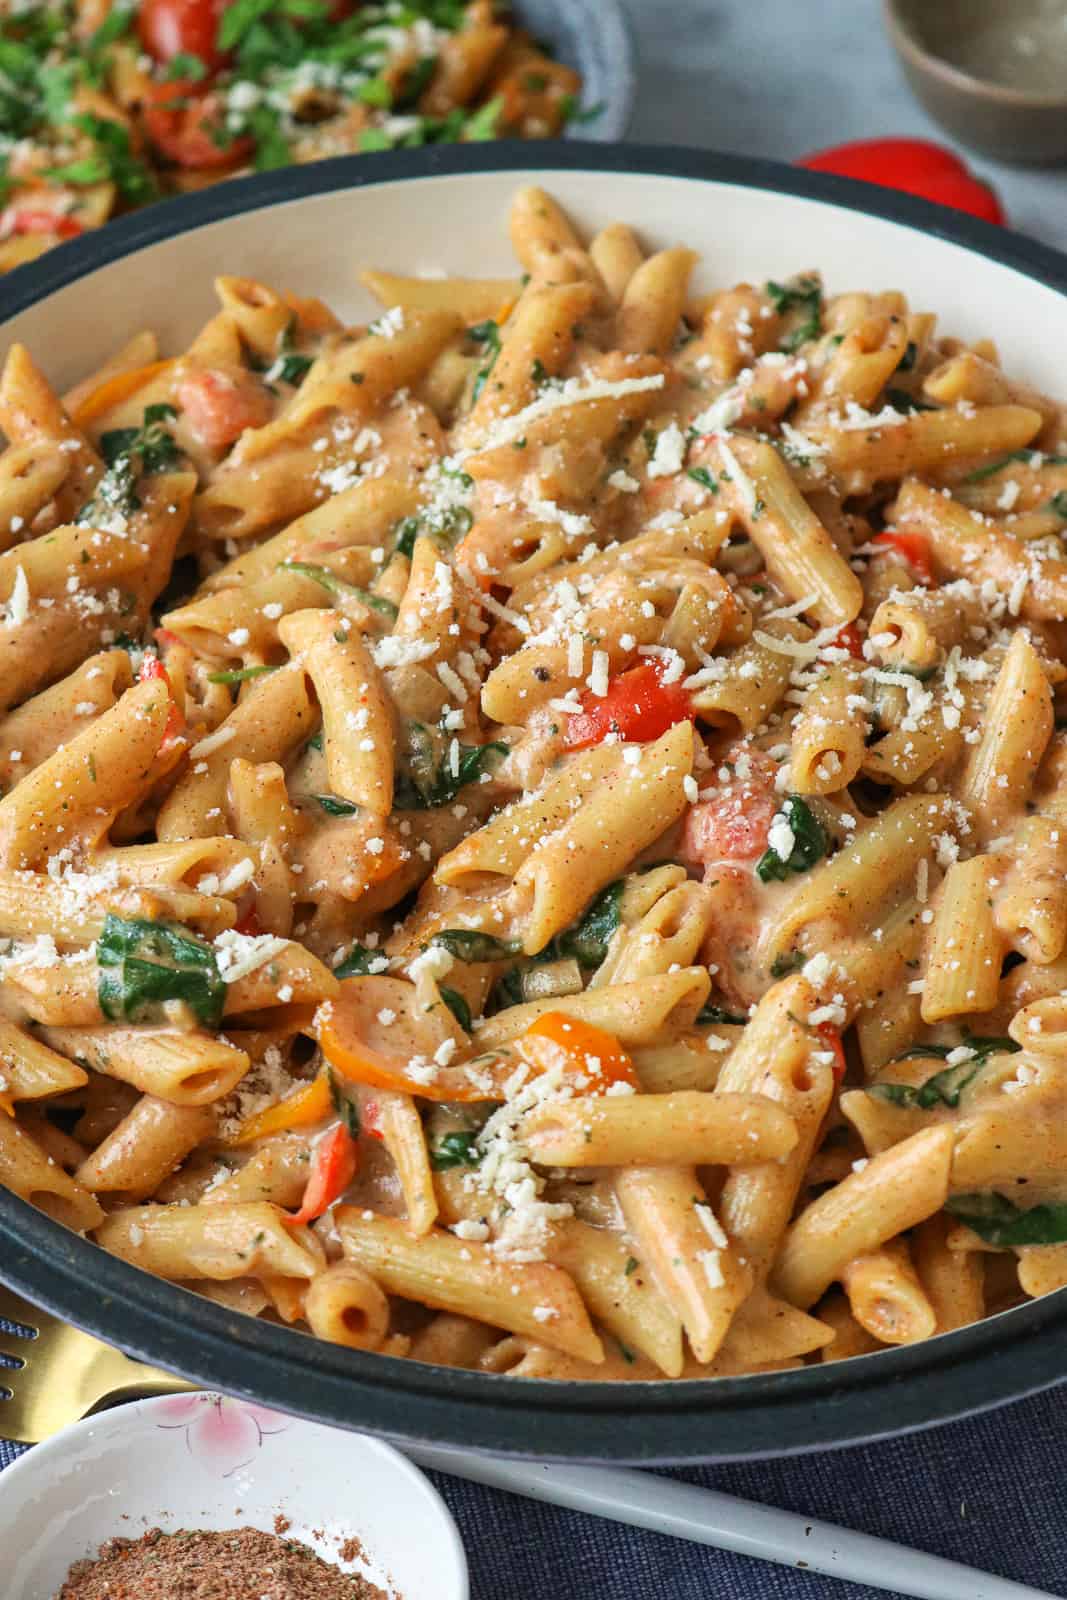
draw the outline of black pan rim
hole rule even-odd
[[[139,1357],[204,1384],[325,1423],[404,1440],[543,1459],[623,1461],[647,1465],[769,1457],[868,1442],[975,1414],[1051,1386],[1067,1377],[1067,1290],[915,1346],[785,1372],[690,1382],[560,1384],[441,1368],[345,1350],[267,1322],[242,1316],[133,1268],[0,1188],[0,1277],[36,1303]],[[37,263],[18,269],[0,284],[0,321],[6,321],[112,261],[206,224],[310,195],[433,176],[530,171],[584,171],[710,181],[804,198],[896,223],[967,248],[1061,293],[1067,292],[1067,258],[1048,246],[903,194],[765,161],[685,148],[577,145],[554,141],[388,153],[367,161],[354,156],[250,177],[158,205],[63,246]]]

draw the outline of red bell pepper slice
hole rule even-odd
[[[300,1210],[286,1219],[291,1225],[306,1224],[322,1215],[344,1192],[352,1181],[358,1168],[358,1145],[343,1123],[339,1122],[324,1137],[316,1147],[313,1167],[304,1194]]]
[[[162,741],[163,748],[171,743],[184,732],[186,724],[184,715],[175,698],[172,684],[166,669],[158,656],[146,653],[142,661],[139,674],[140,681],[159,679],[165,683],[170,697],[170,707]]]
[[[564,741],[569,749],[581,749],[600,743],[609,732],[616,732],[624,741],[645,743],[658,738],[675,724],[692,719],[694,715],[691,696],[679,683],[663,683],[661,668],[646,662],[612,679],[604,696],[596,696],[590,690],[581,697],[582,712],[568,716]]]
[[[965,212],[986,221],[1003,225],[1006,219],[999,197],[989,184],[977,176],[952,152],[930,141],[898,138],[884,138],[850,142],[802,157],[797,164],[812,170],[827,172],[909,193]]]
[[[833,1052],[835,1058],[832,1068],[834,1079],[839,1084],[843,1081],[847,1068],[847,1064],[840,1033],[832,1023],[822,1023],[816,1026],[816,1032],[827,1050]]]
[[[923,585],[930,586],[934,580],[928,541],[922,533],[894,530],[887,530],[874,536],[871,542],[896,551],[912,569]]]

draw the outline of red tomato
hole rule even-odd
[[[137,26],[141,41],[146,51],[158,62],[165,63],[177,54],[190,54],[199,57],[210,71],[217,70],[228,58],[228,53],[219,50],[216,42],[219,23],[229,0],[145,0],[139,10]]]
[[[358,1166],[358,1145],[340,1121],[319,1143],[315,1151],[313,1168],[306,1187],[300,1211],[285,1219],[294,1224],[306,1224],[322,1215],[344,1192],[352,1181]]]
[[[728,763],[736,763],[739,753],[749,757],[745,777],[733,777],[722,785],[715,796],[692,806],[686,818],[682,841],[682,856],[709,870],[718,862],[729,861],[751,862],[766,851],[770,824],[779,807],[780,799],[774,787],[777,765],[772,759],[755,750],[730,751],[724,759]]]
[[[824,171],[909,193],[967,213],[992,223],[1004,224],[1005,215],[997,194],[989,184],[972,173],[966,165],[950,151],[930,141],[889,138],[851,142],[801,158],[798,164],[813,170]]]
[[[245,429],[260,426],[268,420],[272,411],[271,398],[252,374],[238,371],[231,372],[212,368],[190,371],[182,380],[178,389],[178,401],[199,441],[211,450],[220,450],[233,443]]]
[[[594,696],[591,691],[582,696],[582,711],[568,718],[565,733],[567,747],[575,750],[599,743],[610,731],[618,732],[624,740],[644,743],[659,737],[676,723],[693,719],[691,696],[677,683],[663,684],[660,667],[649,663],[640,665],[611,680],[606,696]]]
[[[893,530],[887,530],[873,537],[872,543],[884,546],[897,552],[912,569],[921,583],[928,586],[933,582],[933,573],[930,556],[928,539],[922,533]]]
[[[832,642],[833,647],[846,650],[853,658],[863,659],[863,640],[855,622],[851,622],[843,627]]]
[[[183,733],[186,725],[184,715],[175,699],[172,685],[165,667],[155,654],[145,654],[142,660],[139,676],[141,682],[159,679],[165,683],[170,699],[170,707],[162,741],[162,747],[169,744]]]
[[[8,207],[0,216],[0,238],[11,235],[52,234],[64,239],[77,236],[85,231],[82,225],[71,216],[44,207],[16,206]]]
[[[832,1051],[835,1057],[832,1069],[836,1083],[841,1083],[844,1078],[847,1068],[847,1064],[840,1033],[831,1023],[823,1023],[816,1026],[816,1031],[828,1051]]]
[[[227,168],[239,165],[249,157],[255,142],[247,136],[238,136],[222,147],[213,140],[212,131],[222,126],[222,109],[216,96],[187,79],[153,85],[144,107],[144,122],[148,137],[160,152],[178,165],[190,168]]]

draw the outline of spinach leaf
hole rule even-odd
[[[469,1006],[463,996],[454,989],[444,986],[439,986],[439,991],[442,1000],[451,1012],[459,1024],[466,1032],[470,1032],[472,1019]]]
[[[945,1209],[955,1218],[969,1227],[988,1243],[1005,1248],[1033,1245],[1047,1245],[1067,1242],[1067,1204],[1057,1203],[1040,1204],[1026,1209],[1019,1208],[1003,1196],[991,1192],[950,1196],[945,1203]]]
[[[792,831],[794,842],[788,858],[782,859],[773,848],[768,848],[756,865],[757,874],[762,882],[783,881],[791,874],[799,874],[809,869],[827,854],[829,843],[827,833],[806,802],[799,796],[789,795],[783,801],[781,812]]]
[[[456,959],[465,963],[481,963],[511,958],[521,952],[521,940],[503,940],[478,930],[464,929],[439,930],[428,943],[445,949]]]
[[[962,1093],[994,1053],[1016,1053],[1021,1047],[1009,1038],[990,1036],[968,1036],[962,1042],[976,1053],[934,1074],[920,1085],[877,1083],[870,1086],[867,1092],[876,1097],[904,1108],[931,1109],[940,1104],[954,1108],[958,1107]],[[921,1045],[913,1047],[893,1059],[897,1061],[933,1056],[947,1057],[952,1047],[942,1045]]]
[[[477,1146],[477,1133],[472,1131],[455,1131],[445,1134],[435,1146],[431,1147],[429,1154],[431,1167],[438,1171],[450,1170],[459,1167],[474,1167],[480,1164],[482,1155]]]
[[[801,951],[793,950],[776,956],[770,967],[771,978],[780,979],[795,972],[804,966],[807,958]]]
[[[328,1082],[332,1103],[350,1136],[357,1139],[360,1132],[360,1116],[357,1104],[348,1097],[333,1071],[327,1067]]]
[[[328,815],[334,817],[348,817],[356,814],[359,808],[356,804],[329,794],[321,794],[314,797],[320,808]]]
[[[393,621],[397,617],[398,609],[394,603],[386,598],[375,594],[342,578],[323,565],[290,560],[278,564],[278,570],[287,570],[312,580],[333,596],[350,596]]]
[[[734,1014],[715,1004],[706,1003],[697,1015],[695,1020],[697,1024],[744,1025],[748,1022],[747,1016]]]
[[[821,331],[822,291],[819,281],[813,278],[800,277],[785,286],[769,280],[765,286],[777,313],[781,316],[795,309],[803,313],[802,319],[781,341],[780,348],[787,352],[794,352],[803,344],[818,337]]]
[[[688,468],[686,475],[707,490],[713,493],[718,493],[718,486],[711,472],[705,467]]]
[[[913,341],[908,341],[904,353],[897,367],[897,372],[908,372],[914,369],[918,355],[918,345]]]
[[[973,470],[963,478],[962,483],[967,484],[977,483],[997,474],[1013,462],[1029,463],[1034,456],[1043,454],[1032,449],[1020,449],[1008,453],[994,461],[983,465]],[[1042,464],[1050,466],[1067,465],[1067,455],[1044,455]]]
[[[402,555],[409,559],[413,556],[414,545],[420,530],[419,518],[411,515],[401,521],[395,531],[396,541],[394,549],[394,553]]]
[[[166,402],[145,407],[141,427],[109,430],[101,436],[99,449],[108,469],[95,485],[93,496],[77,513],[76,522],[85,525],[102,512],[118,512],[122,514],[138,509],[141,503],[136,491],[139,476],[159,473],[177,464],[181,457],[181,450],[163,423],[177,416],[177,410]]]
[[[213,947],[178,924],[140,919],[124,919],[109,911],[97,945],[98,997],[101,1009],[106,1017],[133,1021],[154,1020],[162,1016],[164,1001],[183,1000],[204,1025],[217,1025],[222,1017],[226,987],[221,977]]]
[[[375,964],[383,959],[381,952],[356,943],[345,958],[334,969],[334,976],[341,980],[356,976],[372,974],[375,970]]]
[[[420,722],[409,725],[409,747],[408,772],[397,772],[394,788],[394,810],[436,809],[451,802],[461,790],[491,769],[494,758],[508,754],[508,746],[498,740],[482,746],[458,745],[458,756],[454,764],[449,747],[437,761],[435,754],[435,743],[431,731]]]
[[[1052,495],[1047,508],[1063,521],[1067,523],[1067,491],[1061,490]]]
[[[594,899],[581,919],[570,928],[555,936],[536,958],[540,962],[574,958],[582,968],[590,969],[600,965],[605,958],[610,939],[620,925],[624,879],[619,879],[604,888]]]
[[[886,402],[896,410],[907,413],[936,411],[940,408],[898,387],[888,387],[885,392]]]

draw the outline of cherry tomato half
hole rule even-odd
[[[145,104],[144,119],[147,136],[160,152],[178,165],[189,168],[229,168],[239,165],[249,158],[255,143],[247,136],[237,136],[224,146],[216,143],[213,133],[222,127],[223,112],[217,97],[188,80],[176,80],[170,83],[156,84]]]
[[[217,71],[228,58],[228,54],[219,50],[216,43],[219,24],[228,0],[146,0],[140,7],[138,18],[138,33],[145,49],[157,62],[166,63],[178,54],[190,54],[199,57],[209,71]]]

